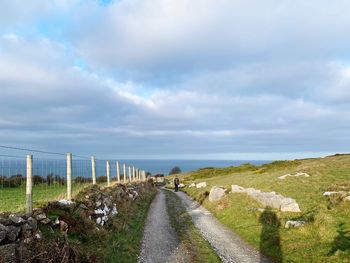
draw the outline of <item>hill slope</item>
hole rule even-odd
[[[328,198],[323,196],[324,191],[350,191],[350,155],[336,155],[330,157],[289,161],[280,161],[258,166],[248,164],[237,167],[219,168],[207,168],[181,175],[181,181],[187,185],[193,182],[207,182],[208,186],[200,189],[187,187],[183,190],[200,202],[207,208],[222,222],[231,228],[254,246],[258,247],[266,254],[278,262],[350,262],[350,202],[342,200],[338,194]],[[222,186],[230,190],[232,184],[259,189],[265,192],[274,191],[285,196],[294,198],[299,204],[302,213],[289,213],[271,210],[265,213],[261,210],[262,206],[244,194],[229,194],[223,199],[217,202],[209,203],[207,196],[212,186]],[[307,222],[306,226],[299,228],[285,229],[284,225],[287,220],[303,220]],[[286,174],[294,174],[298,172],[308,173],[311,177],[288,177],[283,180],[277,178]]]

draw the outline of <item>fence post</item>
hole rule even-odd
[[[131,181],[131,168],[129,165],[128,169],[129,181],[130,183]]]
[[[72,153],[67,153],[67,167],[66,165],[67,171],[67,175],[66,173],[67,179],[67,200],[71,200],[72,196]]]
[[[124,185],[126,182],[126,165],[127,164],[123,163],[123,177]]]
[[[133,165],[132,170],[132,181],[135,181],[136,177],[135,176],[135,168]]]
[[[92,180],[94,186],[96,183],[96,169],[95,156],[91,156],[92,170]]]
[[[108,161],[106,161],[106,169],[107,183],[107,187],[111,186],[110,185],[110,162]]]
[[[31,215],[33,210],[32,190],[32,186],[33,168],[33,156],[31,155],[27,155],[26,158],[26,200],[26,213],[29,215]]]
[[[120,162],[116,161],[116,168],[117,182],[120,183],[120,176],[119,163]]]

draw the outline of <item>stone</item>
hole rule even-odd
[[[0,246],[0,262],[9,263],[14,263],[18,262],[16,258],[16,251],[17,245],[15,244],[6,244],[8,245],[4,245]]]
[[[259,190],[252,188],[244,188],[240,186],[236,185],[232,185],[232,193],[246,193],[252,198],[261,203],[264,207],[268,207],[281,210],[283,212],[301,212],[299,206],[295,200],[291,198],[285,197],[274,192],[262,192]]]
[[[289,228],[293,227],[296,228],[304,226],[306,223],[305,221],[299,220],[288,220],[285,225],[285,228]]]
[[[0,216],[0,224],[7,226],[12,224],[12,221],[10,219],[6,218],[1,218]]]
[[[59,225],[60,223],[60,230],[63,232],[67,232],[69,227],[67,223],[65,221],[61,220],[60,221]]]
[[[231,192],[234,193],[245,193],[245,188],[242,187],[237,185],[232,185],[231,188]]]
[[[38,229],[34,235],[35,239],[40,240],[41,240],[43,236],[42,235],[41,231],[39,230]]]
[[[112,217],[113,216],[118,214],[117,207],[116,209],[116,205],[115,203],[111,212]]]
[[[97,201],[96,203],[96,207],[100,207],[102,204],[102,202],[101,201]]]
[[[41,224],[45,224],[46,225],[50,223],[52,221],[48,218],[46,218],[40,221]]]
[[[46,215],[47,214],[42,213],[40,215],[39,213],[36,217],[36,220],[40,221],[47,218]]]
[[[225,189],[221,187],[214,186],[210,191],[209,196],[209,201],[211,202],[216,201],[222,199],[225,195],[226,189]]]
[[[62,205],[70,205],[74,204],[74,202],[70,200],[63,199],[59,201],[58,202]]]
[[[23,237],[28,238],[32,236],[32,227],[27,223],[26,223],[21,226],[22,234]]]
[[[202,188],[207,187],[207,183],[206,182],[202,182],[197,184],[196,183],[196,188]]]
[[[37,220],[33,219],[35,218],[29,217],[27,220],[27,224],[29,224],[29,225],[34,232],[37,228]]]
[[[185,185],[181,183],[177,186],[180,188],[184,188],[185,186]]]
[[[194,183],[192,183],[187,187],[192,188],[196,186],[196,184]]]
[[[25,221],[24,219],[19,216],[12,214],[10,214],[8,218],[14,223],[14,224],[19,225],[23,224]]]
[[[0,244],[6,237],[6,231],[2,230],[0,230]]]
[[[97,225],[98,224],[101,224],[102,220],[102,218],[98,217],[96,220]]]
[[[86,210],[88,210],[88,208],[85,204],[81,204],[80,203],[79,208]]]
[[[10,242],[14,242],[18,239],[17,238],[19,235],[21,228],[16,226],[8,226],[7,229],[8,229],[7,232],[7,237]]]

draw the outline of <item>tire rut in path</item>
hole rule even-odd
[[[259,253],[260,252],[250,246],[228,228],[222,224],[206,209],[197,202],[193,200],[186,194],[182,192],[175,193],[180,197],[188,212],[190,214],[195,225],[201,232],[204,238],[208,240],[223,262],[232,263],[270,263],[273,262],[263,255]]]
[[[176,233],[172,227],[170,222],[166,204],[166,197],[162,190],[159,190],[149,209],[146,222],[142,244],[141,251],[138,262],[141,263],[163,263],[167,262],[176,263],[181,263],[190,262],[188,254],[184,246],[180,243]]]

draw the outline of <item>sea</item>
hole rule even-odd
[[[256,165],[259,165],[271,162],[266,160],[163,160],[143,160],[138,159],[136,160],[118,160],[120,167],[120,173],[123,174],[122,164],[126,163],[126,172],[128,175],[128,167],[135,167],[150,173],[153,175],[159,174],[168,175],[172,168],[178,166],[182,172],[188,172],[203,168],[212,167],[219,168],[231,166],[237,166],[248,163]],[[33,174],[45,177],[50,174],[63,176],[64,177],[66,173],[66,159],[33,159]],[[0,159],[0,176],[11,176],[20,174],[25,176],[26,172],[26,163],[24,159]],[[83,160],[78,160],[73,158],[73,177],[79,176],[86,177],[91,177],[91,160],[87,159]],[[97,176],[106,176],[106,160],[96,160],[96,172]],[[112,176],[116,174],[116,160],[110,160],[110,173]]]

